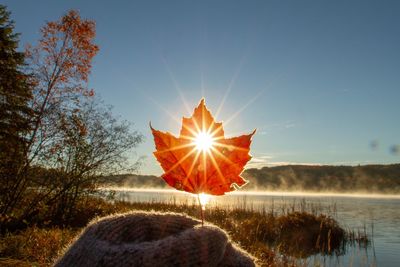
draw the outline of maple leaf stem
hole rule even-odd
[[[198,200],[200,211],[202,223],[202,226],[204,226],[204,211],[200,198],[200,193],[198,193],[197,196],[198,196]]]

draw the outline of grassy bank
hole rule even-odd
[[[336,221],[330,217],[310,212],[290,210],[280,215],[263,211],[261,212],[237,208],[224,208],[212,207],[205,211],[205,220],[226,230],[235,242],[260,260],[260,265],[269,266],[283,265],[290,266],[296,266],[294,258],[304,258],[316,253],[329,254],[342,254],[347,241],[356,242],[365,237],[348,233],[340,227]],[[159,203],[160,202],[147,203],[107,202],[101,199],[89,199],[79,204],[76,215],[63,225],[47,222],[40,225],[31,225],[23,230],[3,235],[0,240],[0,266],[49,266],[57,256],[57,255],[81,230],[90,220],[97,216],[104,216],[110,214],[137,210],[186,213],[191,216],[199,218],[199,210],[197,205],[189,204]]]

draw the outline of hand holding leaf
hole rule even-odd
[[[156,130],[150,126],[153,134],[156,147],[154,154],[164,171],[162,178],[171,186],[177,189],[196,194],[204,193],[214,195],[222,195],[246,184],[246,182],[240,175],[243,170],[245,165],[251,158],[249,154],[251,139],[255,132],[254,130],[251,134],[230,138],[225,138],[222,123],[215,122],[213,117],[204,104],[204,99],[202,99],[190,118],[183,118],[182,123],[182,127],[179,138],[178,138],[167,132],[163,132]]]

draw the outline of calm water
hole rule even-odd
[[[306,259],[305,265],[342,266],[381,266],[396,267],[400,266],[400,196],[389,196],[345,195],[336,194],[326,195],[319,194],[252,192],[234,192],[236,193],[221,197],[211,197],[207,206],[232,207],[239,206],[243,208],[260,210],[264,209],[269,212],[280,213],[285,210],[291,209],[313,211],[331,215],[345,228],[363,232],[365,228],[368,235],[372,240],[371,245],[367,248],[357,246],[349,247],[345,255],[341,256],[324,256],[316,255]],[[190,194],[182,193],[175,190],[118,190],[116,195],[118,199],[133,202],[152,202],[197,203],[197,198]]]

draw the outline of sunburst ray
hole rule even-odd
[[[192,150],[180,159],[170,168],[165,172],[165,174],[169,174],[170,173],[174,170],[185,160],[190,156],[196,151],[196,148],[193,148]]]

